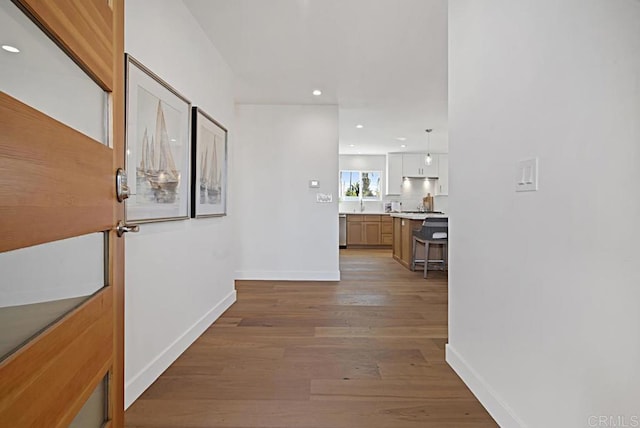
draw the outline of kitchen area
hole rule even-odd
[[[339,160],[340,179],[339,226],[339,248],[358,249],[390,249],[390,256],[407,269],[411,269],[413,250],[413,231],[421,229],[425,219],[433,217],[446,218],[448,209],[448,154],[423,152],[415,153],[397,152],[384,155],[340,155]],[[443,246],[432,246],[429,250],[429,259],[444,259]],[[416,246],[416,259],[424,259],[424,246]]]

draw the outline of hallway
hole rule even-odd
[[[389,250],[341,250],[340,257],[342,280],[336,283],[264,282],[243,281],[237,284],[238,299],[126,412],[126,427],[226,427],[230,428],[269,427],[312,428],[493,427],[497,425],[444,360],[444,347],[447,340],[447,284],[445,275],[437,272],[426,282],[420,272],[409,272],[392,259]]]

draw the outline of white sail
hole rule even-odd
[[[161,173],[166,174],[167,181],[175,181],[179,180],[179,172],[175,164],[169,142],[169,137],[167,132],[163,109],[162,108],[161,101],[158,101],[156,124],[156,142],[158,150],[158,171]]]

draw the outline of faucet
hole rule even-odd
[[[360,212],[364,212],[365,208],[364,204],[362,199],[360,199]]]

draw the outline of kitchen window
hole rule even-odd
[[[342,170],[340,173],[340,196],[342,201],[377,200],[381,200],[381,171],[366,171]]]

